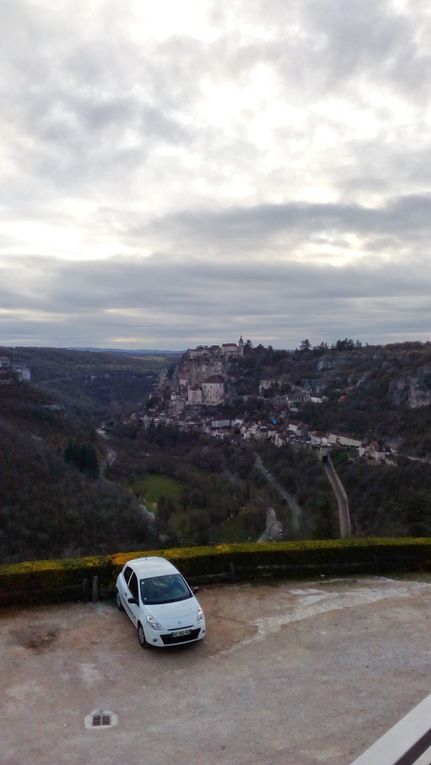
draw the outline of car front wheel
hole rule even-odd
[[[138,640],[141,647],[146,649],[148,648],[148,644],[146,640],[144,630],[141,624],[139,622],[137,632],[138,636]]]

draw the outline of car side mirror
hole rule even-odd
[[[199,592],[200,592],[201,588],[200,586],[196,586],[192,587],[192,592],[195,594]]]
[[[138,605],[138,600],[134,597],[130,597],[129,596],[128,601],[130,604]]]

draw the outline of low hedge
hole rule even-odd
[[[76,559],[33,561],[0,566],[0,604],[64,600],[84,600],[96,595],[93,587],[97,577],[97,597],[110,597],[114,594],[115,579],[125,562],[135,557],[160,555],[172,561],[193,584],[258,578],[264,576],[298,577],[356,573],[381,574],[410,571],[431,571],[431,539],[390,538],[352,538],[347,540],[336,540],[241,544],[236,544],[122,553]]]
[[[77,600],[86,599],[91,592],[93,577],[97,577],[101,584],[101,596],[110,594],[110,581],[112,577],[112,568],[105,557],[92,556],[78,559],[47,560],[31,561],[0,566],[0,604],[39,602],[49,602],[61,600]]]

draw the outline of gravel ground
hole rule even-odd
[[[29,608],[8,608],[0,611],[0,668],[2,683],[0,706],[0,765],[189,765],[347,765],[431,691],[431,576],[404,579],[368,578],[210,586],[198,595],[207,617],[207,638],[200,644],[165,650],[141,650],[132,623],[110,603],[70,604]],[[98,711],[111,711],[113,726],[86,729],[86,717]]]

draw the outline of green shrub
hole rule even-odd
[[[295,577],[359,573],[378,574],[409,571],[431,571],[431,540],[427,538],[412,539],[364,538],[354,538],[347,540],[332,540],[271,543],[233,544],[123,553],[78,559],[35,561],[0,566],[0,604],[61,600],[77,600],[91,597],[93,577],[97,576],[100,598],[113,596],[116,577],[126,561],[136,557],[158,555],[168,558],[193,583],[258,578],[265,575]]]
[[[33,602],[37,601],[72,600],[82,599],[91,588],[92,576],[99,576],[102,585],[110,580],[111,568],[103,557],[88,557],[79,559],[75,559],[31,561],[0,566],[0,604]],[[87,585],[82,583],[87,579]]]

